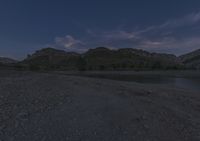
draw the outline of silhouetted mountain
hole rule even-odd
[[[183,65],[184,63],[186,67],[192,69],[200,69],[200,49],[197,50],[192,52],[184,55],[180,56],[180,58],[183,63]]]
[[[140,69],[144,70],[159,69],[177,69],[182,68],[182,65],[176,56],[169,54],[150,53],[146,51],[136,49],[128,48],[121,49],[117,50],[113,50],[103,47],[99,47],[97,48],[88,50],[86,53],[80,54],[72,52],[67,52],[51,48],[47,48],[37,51],[33,54],[29,56],[21,63],[32,70],[36,69],[45,70],[136,70]]]
[[[181,63],[179,62],[177,57],[173,55],[167,54],[150,53],[146,51],[136,49],[128,48],[116,50],[110,50],[106,48],[102,47],[101,47],[94,49],[90,49],[89,51],[84,54],[84,59],[86,60],[87,68],[87,69],[92,70],[120,70],[141,69],[174,69],[182,67]]]
[[[0,57],[0,63],[3,64],[12,64],[17,63],[17,61],[13,59],[10,58]]]
[[[79,59],[80,55],[76,53],[72,52],[66,52],[64,51],[51,48],[47,48],[37,51],[33,54],[28,56],[22,63],[26,65],[32,69],[40,69],[44,70],[51,69],[61,69],[72,70],[77,68],[77,63]]]
[[[2,57],[0,57],[0,69],[12,69],[15,65],[17,62],[16,60],[8,58]]]

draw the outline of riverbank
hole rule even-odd
[[[86,76],[104,76],[117,76],[121,75],[126,76],[159,76],[172,77],[189,78],[200,78],[200,71],[198,70],[167,70],[163,71],[156,70],[154,71],[54,71],[54,73],[63,74],[73,75]]]
[[[129,141],[135,140],[139,141],[148,140],[158,141],[163,140],[170,141],[174,140],[179,141],[198,141],[200,137],[200,94],[193,92],[161,85],[141,84],[133,82],[129,82],[83,77],[58,74],[9,71],[0,71],[0,140],[28,141],[33,141],[40,140],[47,141],[64,140],[75,141],[79,140],[96,141],[120,141],[124,140]]]

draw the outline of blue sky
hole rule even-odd
[[[24,58],[29,53],[31,53],[41,48],[50,47],[71,51],[83,52],[90,48],[94,48],[100,46],[104,46],[115,49],[120,48],[127,48],[125,47],[144,49],[150,51],[169,53],[172,53],[178,55],[200,48],[200,0],[116,0],[53,0],[1,0],[0,5],[0,56],[5,56],[20,59]]]

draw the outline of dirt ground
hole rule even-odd
[[[7,71],[0,71],[0,141],[200,141],[200,95],[197,93],[174,88],[170,88],[166,86],[153,85],[119,81],[74,76],[70,76],[59,74]]]

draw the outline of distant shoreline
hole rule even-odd
[[[161,70],[151,71],[147,70],[149,71],[47,71],[47,72],[60,74],[73,75],[104,75],[135,75],[139,76],[144,75],[142,76],[152,75],[156,75],[169,77],[192,78],[196,78],[196,77],[200,78],[200,70]]]

